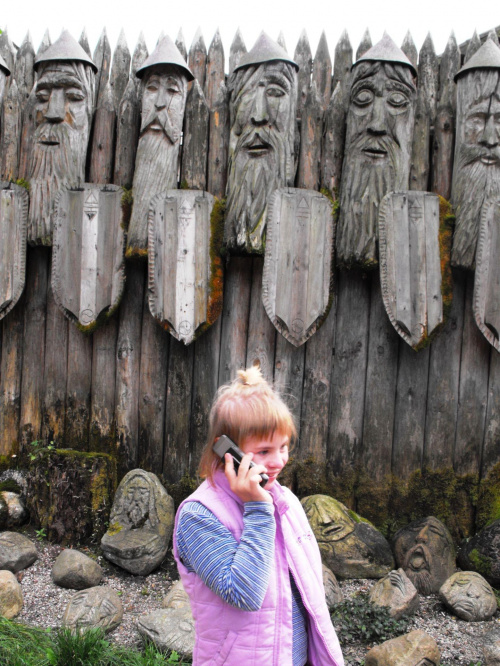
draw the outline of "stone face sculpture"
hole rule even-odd
[[[477,571],[494,587],[500,587],[500,518],[484,528],[477,534],[467,541],[462,544],[458,556],[458,564],[462,569],[467,570]]]
[[[225,229],[224,240],[228,248],[236,253],[263,253],[265,241],[265,219],[268,200],[274,190],[281,187],[292,186],[295,172],[294,151],[296,98],[298,65],[289,58],[285,50],[262,33],[251,51],[243,56],[234,71],[229,82],[230,98],[230,134]]]
[[[446,526],[435,517],[428,517],[423,520],[416,520],[398,531],[394,537],[393,545],[397,565],[402,568],[420,594],[427,595],[438,592],[441,586],[455,571],[455,550],[452,538]]]
[[[63,616],[62,625],[74,631],[85,631],[89,629],[100,628],[107,633],[113,631],[120,623],[123,617],[123,607],[119,597],[112,588],[105,586],[86,588],[73,596],[67,606]]]
[[[173,529],[174,517],[174,503],[155,475],[136,468],[129,472],[122,480],[117,490],[110,516],[110,527],[101,540],[101,545],[105,558],[136,575],[147,575],[159,565],[165,556]]]
[[[500,197],[500,49],[492,40],[488,39],[457,74],[457,125],[451,200],[456,212],[456,220],[452,252],[452,265],[472,270],[475,265],[477,243],[483,205]]]
[[[355,265],[367,268],[377,265],[377,230],[379,206],[384,196],[391,191],[408,190],[416,96],[416,70],[406,56],[386,33],[381,41],[360,57],[353,67],[340,196],[340,213],[337,231],[337,259],[339,264],[347,267]]]
[[[419,606],[419,596],[417,590],[401,568],[390,572],[389,574],[374,584],[370,590],[369,595],[370,602],[375,605],[381,607],[387,607],[391,616],[398,619],[406,615],[411,615],[415,613]]]
[[[140,137],[137,151],[133,184],[134,201],[128,234],[127,256],[147,255],[148,235],[148,212],[152,198],[166,190],[176,189],[178,180],[178,165],[180,145],[188,85],[193,76],[179,50],[168,36],[165,36],[136,74],[142,81],[142,107]]]
[[[4,317],[17,303],[23,291],[25,282],[26,252],[26,240],[28,213],[29,197],[25,189],[12,183],[0,182],[0,320]]]
[[[355,513],[336,500],[326,495],[314,495],[305,498],[301,501],[318,543],[323,562],[339,578],[381,578],[393,569],[394,562],[389,544],[378,530]]]
[[[365,666],[438,666],[440,663],[440,653],[439,648],[435,640],[428,634],[421,630],[414,630],[409,633],[390,640],[374,647],[366,654]]]
[[[5,90],[6,78],[11,74],[10,70],[0,54],[0,107],[1,107],[4,95]]]
[[[456,615],[465,621],[484,621],[490,619],[498,608],[496,598],[492,588],[480,574],[474,572],[466,571],[453,574],[440,588],[439,595],[447,607]]]
[[[35,67],[37,74],[35,116],[36,128],[32,142],[29,172],[30,190],[30,204],[28,228],[28,243],[50,245],[52,241],[53,219],[55,196],[61,187],[76,187],[85,181],[85,164],[94,103],[96,66],[83,49],[65,30],[58,40],[35,59]]]

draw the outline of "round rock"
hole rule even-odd
[[[0,570],[0,615],[8,619],[11,619],[17,616],[21,611],[23,604],[23,596],[21,586],[12,572],[7,570]]]
[[[500,626],[493,629],[484,635],[483,640],[483,653],[485,662],[485,666],[500,666]]]
[[[30,566],[38,557],[37,550],[35,544],[26,537],[20,534],[13,532],[2,532],[0,535],[0,569],[6,569],[15,573]]]
[[[328,608],[332,610],[334,606],[342,602],[343,598],[343,594],[335,575],[330,569],[323,564],[322,566],[323,576],[323,581],[325,592],[325,596]]]
[[[73,631],[77,629],[84,631],[94,628],[100,628],[107,633],[113,631],[120,623],[123,617],[123,606],[117,594],[112,588],[105,586],[87,588],[75,594],[69,602],[63,616],[63,625]]]
[[[437,666],[440,662],[440,654],[438,646],[435,640],[430,636],[421,630],[415,630],[407,634],[385,642],[372,648],[366,655],[365,666]]]
[[[479,573],[494,587],[500,587],[500,519],[495,521],[490,525],[486,527],[468,541],[462,544],[458,557],[458,561],[459,565],[462,569],[475,571]]]
[[[413,614],[418,610],[420,599],[417,590],[406,575],[403,569],[399,569],[390,572],[389,574],[374,584],[370,590],[369,595],[370,602],[374,605],[380,607],[387,607],[391,616],[396,619]]]
[[[475,572],[464,571],[453,574],[442,586],[439,591],[440,597],[446,606],[456,615],[465,621],[484,621],[490,619],[497,610],[497,602],[493,590],[487,581],[479,574]]]
[[[71,549],[65,549],[59,555],[55,561],[52,570],[52,578],[54,583],[62,587],[79,590],[99,585],[102,579],[103,572],[98,563],[79,551]]]

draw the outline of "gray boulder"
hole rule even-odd
[[[137,620],[137,627],[140,634],[151,641],[161,650],[173,650],[186,656],[191,658],[193,652],[195,639],[194,624],[190,608],[165,608],[141,617]]]
[[[498,626],[485,634],[483,638],[483,644],[482,649],[485,662],[485,666],[500,666],[500,626]]]
[[[439,591],[440,598],[453,613],[465,621],[484,621],[490,619],[497,610],[497,602],[493,590],[487,581],[479,574],[475,572],[466,571],[453,574],[442,586]]]
[[[480,573],[493,587],[500,587],[500,518],[484,528],[477,534],[462,545],[458,555],[458,562],[460,567],[464,570],[471,570]]]
[[[7,570],[0,570],[0,615],[8,619],[11,619],[17,616],[20,612],[23,606],[23,596],[21,587],[13,573]]]
[[[343,594],[335,575],[330,569],[323,564],[322,566],[323,576],[323,582],[325,591],[325,595],[328,608],[332,610],[334,606],[343,601]]]
[[[55,561],[52,570],[52,578],[55,584],[62,587],[79,590],[99,585],[102,579],[103,572],[98,563],[79,551],[71,549],[65,549],[59,555]]]
[[[63,625],[73,631],[79,630],[84,631],[94,628],[100,628],[107,633],[113,631],[120,623],[123,617],[123,606],[117,594],[112,588],[105,586],[87,588],[75,594],[69,602],[63,616]]]
[[[37,550],[35,544],[26,537],[18,533],[5,531],[0,534],[0,569],[5,569],[15,573],[30,566],[38,557]]]
[[[365,666],[439,666],[440,662],[440,654],[438,646],[435,640],[430,636],[421,630],[414,630],[414,631],[383,643],[372,648],[366,655]]]
[[[406,575],[403,569],[399,569],[390,572],[389,574],[375,583],[370,590],[369,595],[370,602],[374,605],[380,607],[387,607],[391,616],[398,619],[406,615],[411,615],[415,613],[419,607],[420,599],[416,589],[410,580]]]

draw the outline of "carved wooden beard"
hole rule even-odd
[[[456,212],[456,222],[453,240],[452,265],[468,269],[474,269],[477,242],[483,204],[500,197],[500,145],[486,145],[490,142],[484,138],[485,126],[477,131],[477,117],[483,117],[483,123],[487,123],[489,118],[500,113],[500,76],[498,71],[476,70],[461,77],[458,82],[457,136],[451,198]],[[496,134],[496,128],[491,131]]]
[[[377,62],[357,65],[352,88],[352,99],[348,122],[340,201],[340,215],[337,233],[337,258],[339,263],[348,266],[357,264],[366,268],[378,264],[378,213],[381,200],[388,192],[408,189],[413,131],[415,89],[409,67]],[[357,95],[365,95],[374,81],[375,86],[387,87],[384,111],[378,110],[378,120],[372,117],[363,97],[359,97],[364,106],[356,107]],[[401,107],[392,107],[389,102],[395,93],[397,103],[404,102]],[[392,90],[393,81],[399,86]],[[368,87],[363,88],[364,81]]]

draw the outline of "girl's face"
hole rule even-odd
[[[274,434],[261,437],[255,436],[250,436],[244,439],[239,445],[241,449],[244,453],[253,453],[253,461],[257,464],[261,464],[266,467],[266,471],[269,477],[269,481],[264,488],[269,489],[273,484],[281,471],[288,461],[289,454],[288,450],[289,436],[282,433],[276,432]]]

